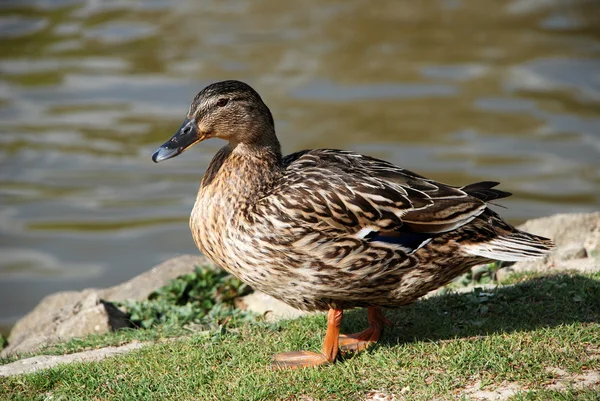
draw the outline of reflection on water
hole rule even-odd
[[[136,275],[172,255],[196,251],[186,224],[202,172],[221,143],[209,141],[171,162],[155,166],[150,159],[151,152],[179,126],[191,99],[207,82],[235,78],[248,81],[262,94],[276,117],[278,131],[286,152],[313,147],[347,148],[387,159],[425,175],[457,185],[484,179],[498,180],[516,196],[506,201],[505,215],[515,222],[552,213],[597,210],[600,203],[600,39],[598,2],[482,1],[445,0],[434,3],[353,0],[342,2],[312,0],[301,5],[276,1],[143,1],[13,0],[0,2],[0,324],[7,324],[32,307],[43,295],[58,290],[111,285]]]

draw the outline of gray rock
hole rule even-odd
[[[38,337],[48,337],[50,340],[54,335],[55,321],[59,319],[61,311],[68,305],[72,306],[84,296],[78,291],[66,291],[49,295],[43,298],[37,306],[30,312],[22,318],[18,320],[12,329],[8,338],[8,346],[0,352],[0,356],[4,357],[9,355],[22,343],[27,341],[25,348],[30,349],[35,342],[31,338]]]
[[[587,258],[587,253],[586,248],[578,244],[572,244],[574,245],[567,246],[563,248],[559,248],[555,253],[555,259],[565,261],[567,260],[580,259]]]
[[[239,307],[252,311],[259,314],[263,314],[267,320],[272,321],[280,319],[288,319],[295,318],[308,313],[294,308],[266,294],[256,291],[242,298]]]
[[[86,289],[82,291],[68,291],[52,294],[44,298],[34,309],[15,324],[8,338],[8,346],[0,352],[0,358],[15,354],[29,353],[46,346],[76,337],[80,337],[95,333],[103,333],[130,325],[125,313],[121,311],[111,302],[128,300],[144,300],[154,291],[167,284],[170,280],[187,273],[193,272],[197,265],[213,265],[203,256],[184,255],[169,260],[140,275],[119,285],[105,289]]]
[[[528,221],[519,227],[522,230],[551,238],[555,242],[556,248],[554,252],[543,259],[515,263],[509,268],[514,272],[524,272],[529,271],[542,272],[570,270],[584,272],[593,272],[600,271],[600,212],[592,213],[560,214]]]
[[[59,308],[58,311],[42,317],[36,313],[31,316],[41,318],[40,326],[33,330],[21,331],[23,326],[14,331],[14,336],[9,337],[9,346],[2,351],[2,356],[13,354],[18,354],[36,351],[44,346],[76,337],[81,337],[91,334],[104,333],[108,331],[129,326],[130,322],[126,314],[110,303],[99,299],[97,292],[87,292],[83,299],[74,303],[69,303]]]
[[[507,267],[500,268],[500,269],[496,271],[496,279],[499,283],[503,283],[510,275],[514,273],[514,271],[511,266],[507,266]]]
[[[131,326],[126,314],[109,302],[100,300],[97,293],[92,292],[85,298],[74,305],[71,316],[61,316],[67,318],[63,321],[60,321],[55,329],[56,336],[60,339],[66,339],[76,337],[82,337],[91,334],[105,333],[112,330]]]
[[[600,249],[600,212],[592,213],[558,214],[552,216],[530,220],[518,227],[525,231],[552,238],[558,249],[575,246],[584,247],[588,255]]]

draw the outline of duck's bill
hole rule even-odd
[[[151,159],[156,163],[175,157],[184,152],[185,150],[201,140],[203,138],[199,138],[198,131],[194,119],[186,118],[180,128],[171,138],[155,151]]]

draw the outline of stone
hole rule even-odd
[[[563,248],[559,248],[555,253],[555,259],[563,261],[577,259],[582,259],[587,257],[587,253],[586,248],[578,244],[574,244]]]
[[[60,308],[57,312],[50,314],[40,327],[34,332],[24,332],[12,342],[2,351],[2,355],[18,354],[32,352],[51,344],[77,337],[83,337],[90,334],[104,333],[115,329],[127,327],[131,325],[127,315],[109,302],[101,300],[96,292],[88,292],[84,299]],[[19,333],[18,329],[15,334]]]
[[[92,334],[104,333],[113,330],[131,326],[127,314],[122,311],[112,304],[99,298],[97,293],[92,292],[85,298],[81,301],[75,304],[72,311],[72,316],[68,316],[64,321],[60,321],[55,329],[55,333],[58,338],[62,340],[77,337],[83,337]]]
[[[600,224],[597,224],[590,232],[583,244],[587,254],[590,257],[600,258]]]
[[[524,272],[528,271],[541,272],[560,271],[569,270],[583,272],[595,272],[600,271],[600,211],[591,213],[559,214],[547,217],[530,220],[517,228],[522,230],[550,238],[555,242],[556,249],[553,253],[542,259],[518,262],[508,268],[513,272]],[[506,271],[500,274],[505,275]]]
[[[8,338],[8,346],[0,352],[0,356],[4,357],[12,354],[14,350],[21,349],[25,352],[29,349],[35,349],[32,345],[36,342],[32,338],[39,338],[42,343],[53,337],[56,315],[67,305],[73,305],[82,298],[81,292],[73,291],[65,291],[45,296],[34,309],[22,318],[18,320],[12,329]],[[25,343],[23,349],[18,347],[20,343]]]
[[[547,217],[529,220],[518,228],[528,232],[552,238],[558,249],[576,245],[580,245],[586,249],[587,254],[591,254],[592,251],[600,249],[600,212],[592,213],[557,214]]]
[[[239,307],[259,314],[263,314],[268,321],[272,321],[280,319],[290,319],[298,317],[310,312],[307,312],[296,309],[268,295],[261,292],[256,291],[243,297],[240,301]]]
[[[508,267],[503,267],[496,271],[496,279],[499,283],[503,283],[510,275],[514,273],[514,270],[510,267],[512,266],[506,266]]]

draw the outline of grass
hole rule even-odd
[[[406,400],[425,400],[468,399],[465,391],[479,382],[483,390],[492,390],[507,383],[516,383],[521,390],[511,400],[599,400],[598,389],[578,389],[568,386],[560,391],[546,388],[558,378],[551,368],[577,374],[600,370],[600,274],[578,275],[561,274],[543,277],[520,276],[515,284],[485,291],[477,290],[463,294],[449,293],[425,299],[400,309],[385,312],[396,326],[386,331],[380,343],[369,350],[325,367],[292,371],[277,371],[269,368],[270,356],[274,353],[297,349],[319,350],[325,330],[325,317],[318,315],[272,324],[244,324],[231,328],[187,333],[185,337],[168,341],[157,341],[152,345],[130,353],[99,362],[64,365],[32,374],[0,379],[0,398],[19,400],[139,400],[266,400],[360,400],[375,390]],[[71,342],[61,346],[60,352],[98,346],[103,343],[118,343],[133,338],[130,330]],[[343,330],[347,332],[358,331],[366,324],[364,311],[350,311],[345,314]],[[156,327],[145,331],[150,341],[179,334]]]
[[[525,392],[517,395],[510,400],[513,401],[563,401],[567,400],[588,401],[598,401],[600,397],[598,393],[598,389],[578,390],[569,389],[564,391],[553,391],[545,390]]]

